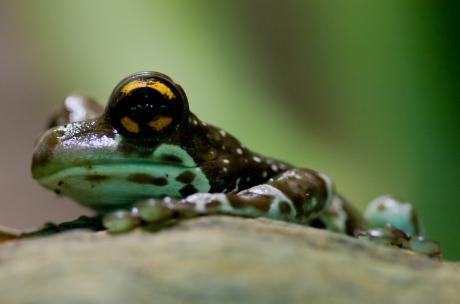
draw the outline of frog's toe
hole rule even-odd
[[[21,233],[19,231],[9,227],[1,226],[0,227],[0,243],[19,238]]]
[[[441,257],[440,243],[433,240],[427,239],[422,236],[409,236],[403,231],[391,225],[387,225],[382,228],[371,229],[358,234],[358,238],[365,239],[377,244],[389,246],[394,246],[405,249],[432,257]]]
[[[381,228],[370,229],[366,231],[361,232],[358,234],[358,238],[367,240],[380,245],[395,246],[401,248],[408,248],[408,244],[410,237],[403,231],[391,225],[386,225]]]
[[[109,232],[116,233],[126,232],[140,225],[140,221],[136,214],[128,210],[119,210],[105,215],[102,220],[104,226]]]
[[[441,251],[439,242],[434,240],[427,239],[423,237],[419,236],[420,237],[413,237],[409,240],[408,244],[408,248],[415,252],[416,252],[433,257],[441,257]]]
[[[174,212],[170,206],[168,206],[168,198],[166,198],[161,200],[157,199],[149,199],[141,201],[135,204],[135,208],[136,208],[139,216],[142,220],[148,223],[152,223],[164,220],[172,217]]]

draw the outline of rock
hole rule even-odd
[[[69,232],[53,236],[27,240],[11,241],[0,246],[0,303],[235,303],[439,303],[460,303],[460,266],[453,263],[442,262],[402,250],[379,246],[338,234],[292,224],[264,219],[246,219],[233,217],[215,216],[184,221],[173,227],[153,233],[138,231],[118,236],[82,231]]]

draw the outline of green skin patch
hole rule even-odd
[[[58,114],[53,116],[51,128],[44,133],[36,144],[32,162],[32,175],[41,185],[105,215],[102,222],[106,228],[113,232],[122,232],[144,224],[151,225],[177,218],[211,214],[224,214],[252,217],[266,217],[309,225],[355,236],[359,234],[368,239],[415,250],[431,255],[439,254],[438,244],[409,236],[408,232],[417,234],[421,230],[412,209],[389,200],[375,202],[366,214],[369,223],[391,223],[394,227],[381,230],[375,229],[365,233],[367,225],[362,217],[349,203],[336,193],[333,183],[328,176],[310,169],[301,169],[250,151],[229,133],[200,121],[189,109],[185,92],[167,76],[156,72],[139,72],[124,79],[116,86],[105,109],[94,102],[82,97],[72,98]],[[155,123],[161,118],[168,123],[160,129]],[[72,119],[74,112],[78,112],[79,122]],[[130,125],[120,123],[129,119]]]
[[[118,208],[125,208],[130,206],[136,201],[152,197],[159,198],[167,196],[182,198],[184,194],[191,194],[198,192],[208,192],[210,188],[209,182],[201,169],[197,167],[192,158],[181,148],[173,145],[163,144],[158,147],[153,154],[152,160],[161,159],[163,155],[174,155],[181,162],[181,166],[169,164],[153,163],[146,163],[148,159],[140,164],[127,164],[119,163],[115,164],[89,165],[85,167],[69,167],[45,177],[39,179],[40,184],[60,194],[70,197],[81,204],[95,210],[102,212],[111,211]],[[185,172],[194,177],[192,180],[180,181]]]

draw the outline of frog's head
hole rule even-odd
[[[113,209],[121,205],[128,205],[139,199],[150,197],[174,196],[179,197],[196,192],[208,192],[211,187],[207,176],[203,173],[202,168],[222,154],[226,147],[216,139],[221,131],[200,122],[189,110],[187,98],[182,88],[167,76],[156,72],[140,72],[124,78],[113,90],[106,108],[98,118],[69,123],[63,126],[57,126],[45,132],[36,144],[32,164],[32,174],[42,185],[58,193],[71,197],[82,204],[101,211]],[[239,142],[231,138],[231,144],[240,149]]]

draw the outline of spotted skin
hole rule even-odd
[[[53,116],[51,128],[42,135],[36,145],[32,161],[32,175],[39,183],[61,195],[69,196],[81,204],[96,210],[102,216],[105,227],[114,232],[126,231],[136,227],[175,219],[211,214],[224,214],[248,217],[267,217],[326,229],[355,236],[366,231],[366,223],[360,214],[342,197],[336,193],[333,183],[327,175],[310,169],[296,168],[287,163],[252,152],[229,133],[202,121],[189,111],[187,98],[183,89],[166,75],[154,72],[139,72],[124,79],[116,86],[105,109],[81,97],[73,99],[73,107],[67,107]],[[396,236],[400,230],[396,229],[392,235]]]

